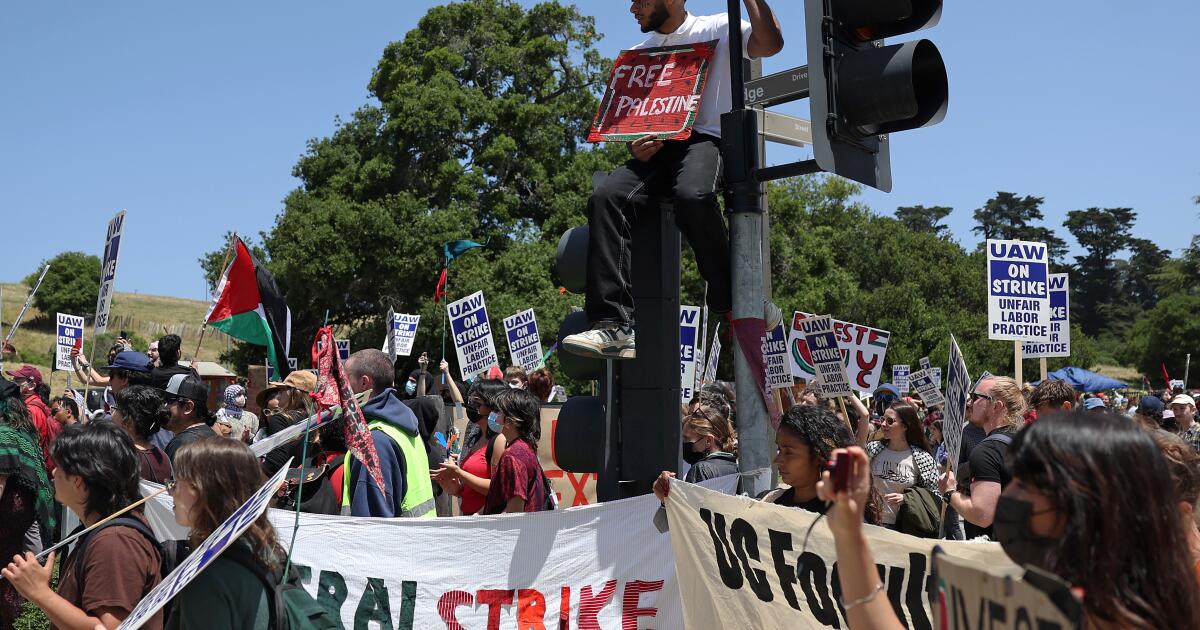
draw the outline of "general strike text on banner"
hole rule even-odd
[[[717,41],[676,46],[623,50],[614,62],[606,90],[588,136],[588,142],[617,141],[631,141],[647,135],[654,135],[661,139],[681,140],[689,137],[697,115]]]

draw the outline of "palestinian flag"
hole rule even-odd
[[[206,319],[206,324],[242,341],[266,347],[268,360],[281,380],[289,371],[286,358],[290,347],[291,319],[290,313],[272,276],[250,252],[240,238],[235,237],[234,257],[222,276]]]

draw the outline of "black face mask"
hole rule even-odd
[[[1030,526],[1032,516],[1053,511],[1053,508],[1035,513],[1031,502],[1000,495],[997,503],[993,523],[993,529],[996,539],[1001,545],[1004,552],[1018,565],[1030,565],[1049,571],[1048,560],[1050,553],[1058,544],[1058,539],[1034,535]]]
[[[683,459],[690,465],[694,465],[704,459],[708,455],[703,452],[698,452],[693,449],[696,442],[683,442]]]

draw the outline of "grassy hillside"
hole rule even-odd
[[[112,317],[109,332],[116,334],[125,329],[133,339],[137,350],[144,350],[150,341],[168,333],[178,334],[182,337],[184,358],[190,357],[195,350],[201,326],[208,307],[206,302],[186,299],[117,292],[114,296],[111,309]],[[57,394],[66,385],[66,372],[56,372],[51,376],[52,349],[55,343],[54,314],[44,314],[31,306],[12,342],[18,351],[17,357],[4,356],[4,370],[11,370],[23,363],[35,365],[48,377],[53,391]],[[6,336],[26,299],[28,288],[21,284],[4,283],[0,311],[3,328],[2,336]],[[227,346],[228,338],[222,333],[210,329],[205,335],[199,359],[214,361]],[[84,346],[85,353],[90,353],[92,348],[92,329],[87,327]],[[96,363],[101,365],[107,348],[96,348]]]

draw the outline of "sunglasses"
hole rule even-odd
[[[970,397],[970,401],[973,402],[979,399],[985,399],[993,402],[994,398],[990,396],[976,392],[971,392]]]
[[[884,418],[881,423],[885,426],[890,426],[898,423],[898,421],[894,418]]]

